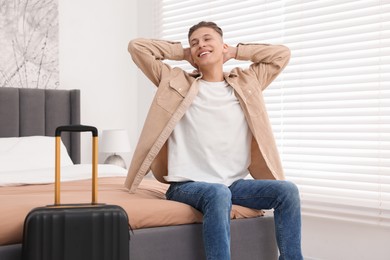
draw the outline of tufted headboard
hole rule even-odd
[[[38,135],[49,136],[54,136],[56,127],[60,125],[76,124],[80,124],[80,90],[59,90],[14,88],[0,87],[0,137],[17,137]],[[68,152],[74,163],[80,163],[80,137],[79,133],[62,133],[62,140],[67,148]]]

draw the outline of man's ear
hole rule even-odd
[[[228,52],[229,47],[228,44],[224,43],[223,44],[223,52],[224,54]]]

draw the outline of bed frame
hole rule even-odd
[[[60,125],[80,124],[80,90],[54,90],[34,89],[4,88],[0,88],[0,137],[17,137],[38,135],[49,136],[54,136],[56,127]],[[80,163],[80,133],[63,133],[62,140],[66,147],[74,163]]]
[[[6,88],[2,87],[0,91],[0,137],[14,137],[38,135],[54,136],[55,128],[60,125],[73,124],[80,124],[80,90],[53,90]],[[130,260],[198,260],[205,259],[202,236],[202,224],[197,224],[138,229],[131,233],[130,246]],[[272,260],[278,258],[278,250],[276,244],[274,225],[274,220],[272,214],[268,214],[264,217],[231,220],[231,244],[232,260]],[[62,139],[74,163],[80,163],[80,135],[76,133],[63,133]],[[21,260],[21,244],[12,245],[0,246],[0,260]]]

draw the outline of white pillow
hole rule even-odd
[[[55,137],[41,136],[30,136],[28,137],[22,137],[0,138],[0,172],[18,171],[23,170],[46,168],[54,168],[55,164]],[[61,166],[73,165],[73,163],[67,152],[66,148],[61,141]]]

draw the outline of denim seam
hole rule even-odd
[[[284,238],[282,237],[283,231],[283,224],[281,220],[280,222],[278,217],[278,223],[279,224],[275,225],[278,230],[279,234],[279,239],[280,237],[279,241],[280,240],[278,244],[279,244],[278,247],[279,247],[280,255],[284,257],[285,255]],[[280,214],[282,214],[281,211]]]

